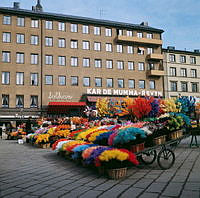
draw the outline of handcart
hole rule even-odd
[[[148,165],[152,164],[157,158],[157,162],[160,168],[164,170],[168,169],[172,167],[175,161],[175,156],[174,151],[181,141],[181,140],[186,138],[190,136],[190,134],[186,134],[181,137],[173,140],[170,140],[162,144],[153,146],[145,149],[136,153],[135,153],[138,159],[143,163],[147,165]]]

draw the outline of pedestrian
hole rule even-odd
[[[26,123],[25,128],[26,133],[28,134],[32,132],[32,125],[31,118],[29,117]]]
[[[0,137],[2,140],[2,128],[0,126]]]

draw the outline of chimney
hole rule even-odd
[[[20,7],[20,3],[18,2],[14,2],[13,5],[14,10],[15,9],[19,9]]]
[[[145,26],[148,26],[148,22],[146,21],[147,22],[143,22],[139,25]]]
[[[194,52],[196,53],[200,53],[200,50],[199,49],[195,49]]]
[[[168,46],[167,49],[170,50],[175,50],[175,47],[173,46]]]

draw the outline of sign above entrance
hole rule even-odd
[[[102,89],[88,88],[87,90],[87,94],[94,95],[113,95],[117,96],[115,95],[124,96],[158,96],[162,97],[163,96],[162,92],[158,91],[140,90],[142,91],[134,90],[128,90],[112,89]]]
[[[51,92],[49,92],[49,94],[48,99],[53,100],[71,100],[73,97],[69,95],[65,95],[59,92],[55,92],[55,94],[54,94]]]

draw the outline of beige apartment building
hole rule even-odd
[[[60,14],[48,13],[43,11],[39,0],[37,5],[33,6],[32,10],[25,10],[20,8],[19,3],[14,3],[13,8],[8,8],[0,7],[0,50],[1,54],[0,67],[0,80],[1,84],[0,95],[0,115],[3,119],[6,115],[16,117],[22,114],[26,116],[35,115],[40,115],[47,112],[54,113],[61,113],[71,115],[75,114],[86,105],[94,104],[98,97],[107,97],[116,98],[128,96],[132,97],[143,96],[148,96],[163,97],[163,78],[164,72],[162,63],[163,59],[162,50],[162,36],[163,30],[150,27],[146,22],[137,25],[112,21],[72,16]]]
[[[164,96],[167,98],[182,96],[192,96],[200,100],[200,92],[199,88],[200,78],[200,51],[198,50],[194,50],[194,52],[188,51],[176,50],[175,47],[168,47],[167,49],[163,49],[164,59],[163,63],[164,69],[166,73],[164,77]]]

